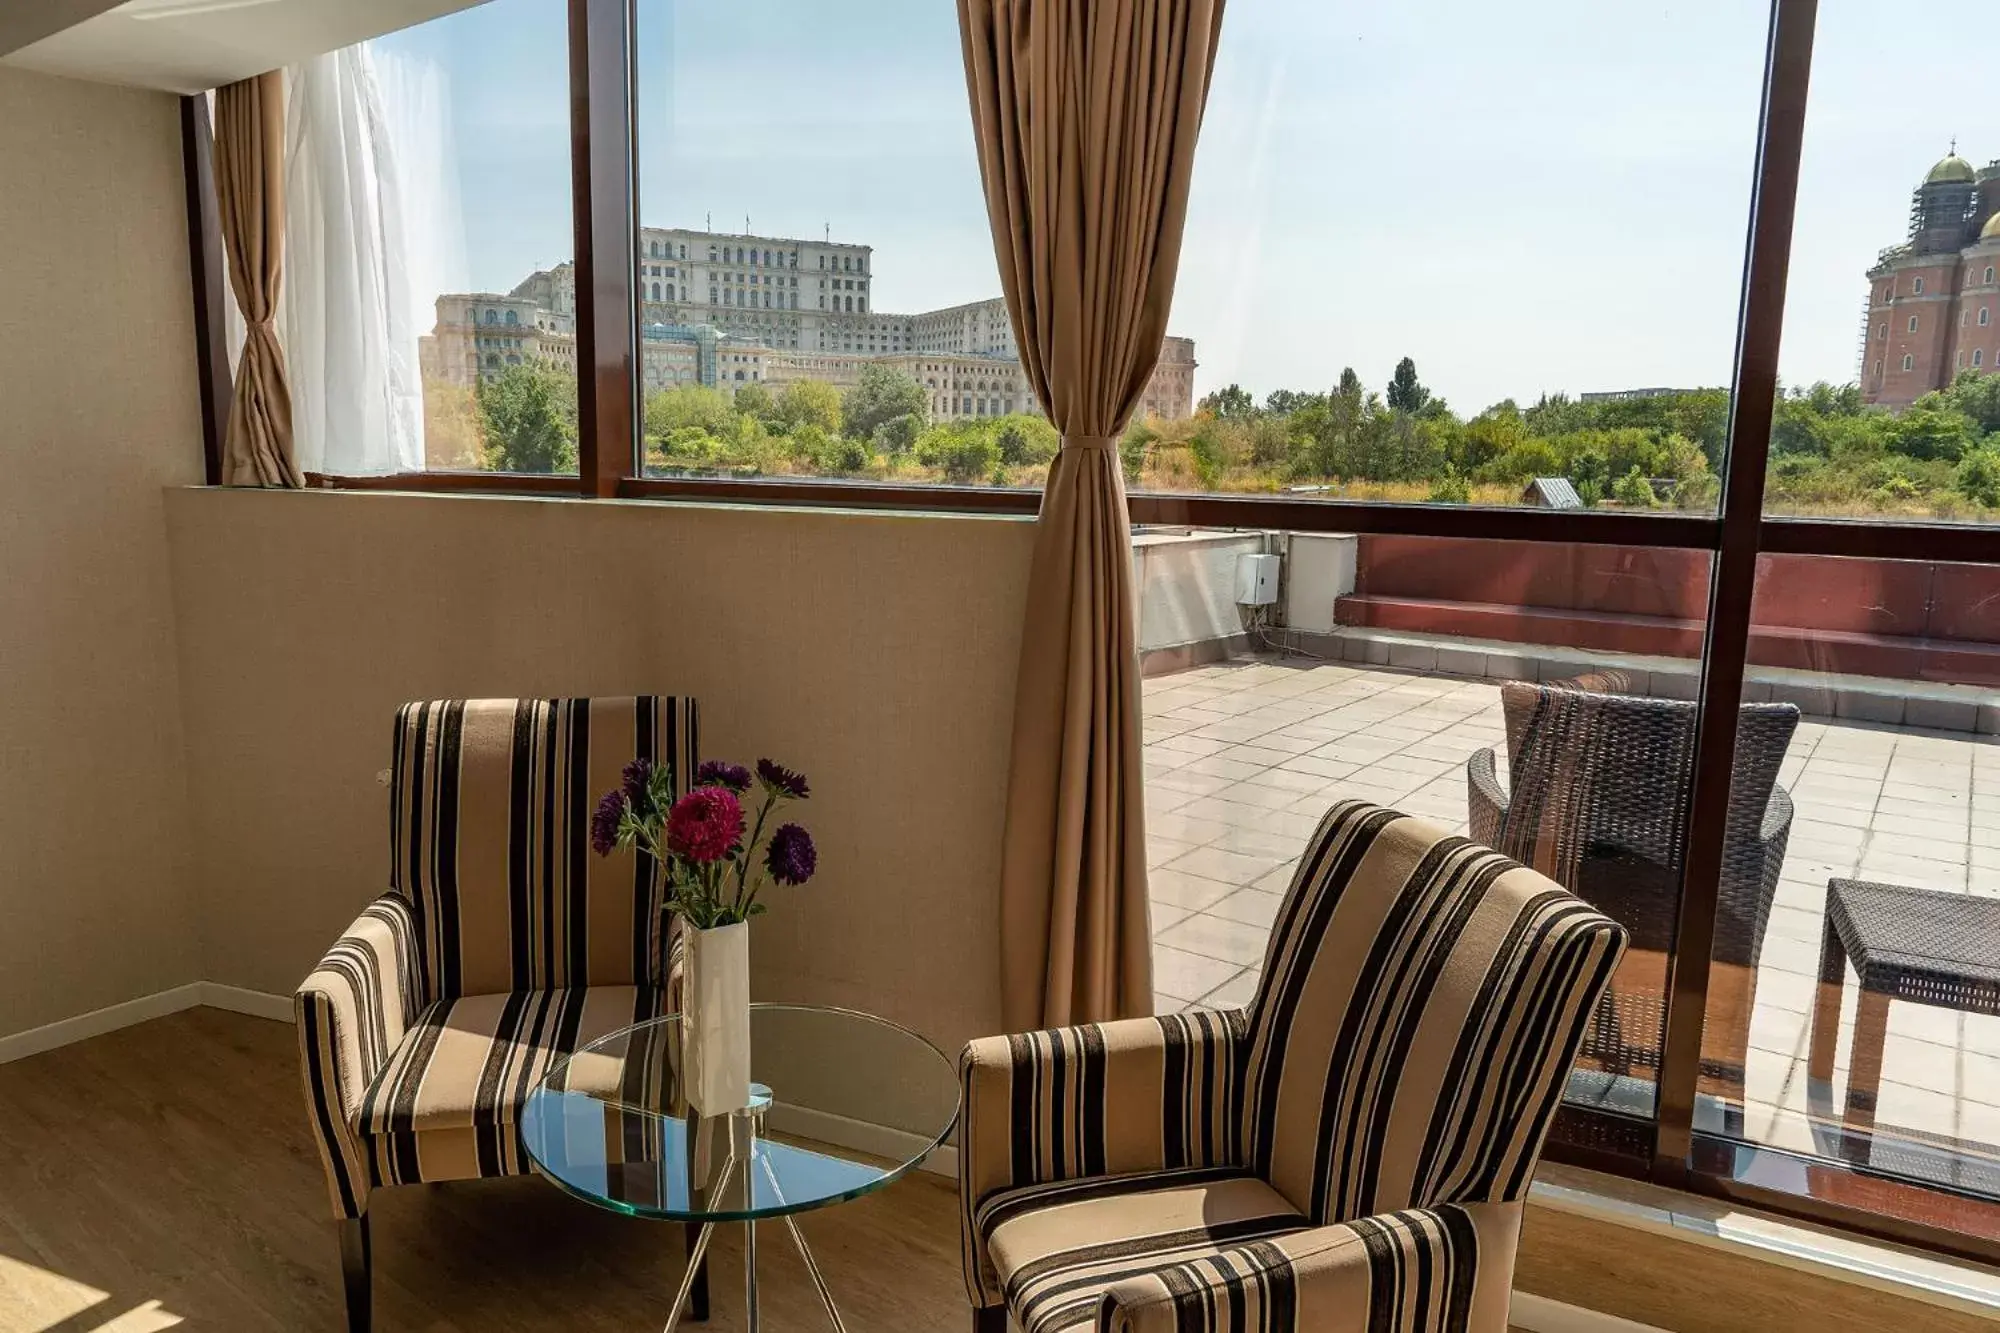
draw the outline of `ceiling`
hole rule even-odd
[[[475,5],[483,0],[123,0],[13,0],[0,6],[0,63],[68,77],[191,94]]]

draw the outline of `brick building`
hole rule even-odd
[[[1962,370],[1990,373],[2000,366],[2000,186],[2000,159],[1979,170],[1953,152],[1934,166],[1913,194],[1908,241],[1884,251],[1867,274],[1870,286],[1860,371],[1863,401],[1899,408],[1949,384]]]

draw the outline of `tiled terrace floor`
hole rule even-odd
[[[1156,980],[1160,1009],[1248,1002],[1276,907],[1305,841],[1332,799],[1362,796],[1466,831],[1466,760],[1482,747],[1505,748],[1497,683],[1296,660],[1236,661],[1149,679],[1145,684],[1146,746]],[[1798,806],[1759,972],[1746,1083],[1746,1130],[1753,1140],[1802,1150],[1814,1147],[1806,1110],[1806,1051],[1828,877],[1847,875],[2000,897],[2000,746],[1990,737],[1808,720],[1801,723],[1781,775]],[[1900,1002],[1891,1006],[1878,1123],[1981,1145],[2000,1145],[2000,1020]],[[1852,976],[1847,983],[1834,1096],[1842,1097],[1856,997]]]

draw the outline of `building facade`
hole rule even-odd
[[[935,420],[961,420],[1040,410],[1019,361],[1005,299],[996,298],[910,315],[872,309],[872,246],[680,229],[641,228],[638,276],[642,334],[642,384],[647,394],[692,384],[731,390],[744,383],[809,379],[852,388],[863,365],[877,361],[903,371],[925,387]],[[575,273],[568,262],[531,274],[504,297],[480,293],[438,297],[436,328],[419,349],[425,375],[468,386],[536,357],[574,371]],[[1168,337],[1139,409],[1146,415],[1175,419],[1192,414],[1195,364],[1192,339]]]
[[[1913,194],[1908,240],[1883,252],[1867,275],[1870,285],[1859,378],[1865,403],[1901,408],[1950,383],[1963,370],[1992,373],[2000,362],[2000,194],[2000,159],[1979,170],[1953,152],[1934,166]]]

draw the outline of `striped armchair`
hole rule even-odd
[[[444,701],[405,704],[394,723],[390,890],[367,907],[295,993],[295,1009],[307,1103],[340,1232],[350,1330],[370,1327],[368,1200],[376,1187],[521,1174],[528,1169],[515,1121],[526,1095],[554,1060],[601,1035],[677,1008],[678,940],[662,916],[663,881],[653,860],[626,852],[600,859],[588,847],[591,810],[635,756],[672,764],[681,791],[698,761],[697,708],[692,699],[648,698]]]
[[[1004,1331],[1010,1311],[1025,1333],[1087,1328],[1109,1333],[1394,1329],[1401,1333],[1501,1333],[1506,1328],[1513,1262],[1527,1185],[1584,1027],[1624,948],[1624,930],[1533,870],[1421,821],[1360,802],[1337,804],[1322,821],[1279,911],[1258,992],[1247,1012],[1193,1012],[976,1041],[964,1051],[960,1156],[965,1272],[978,1333]]]

